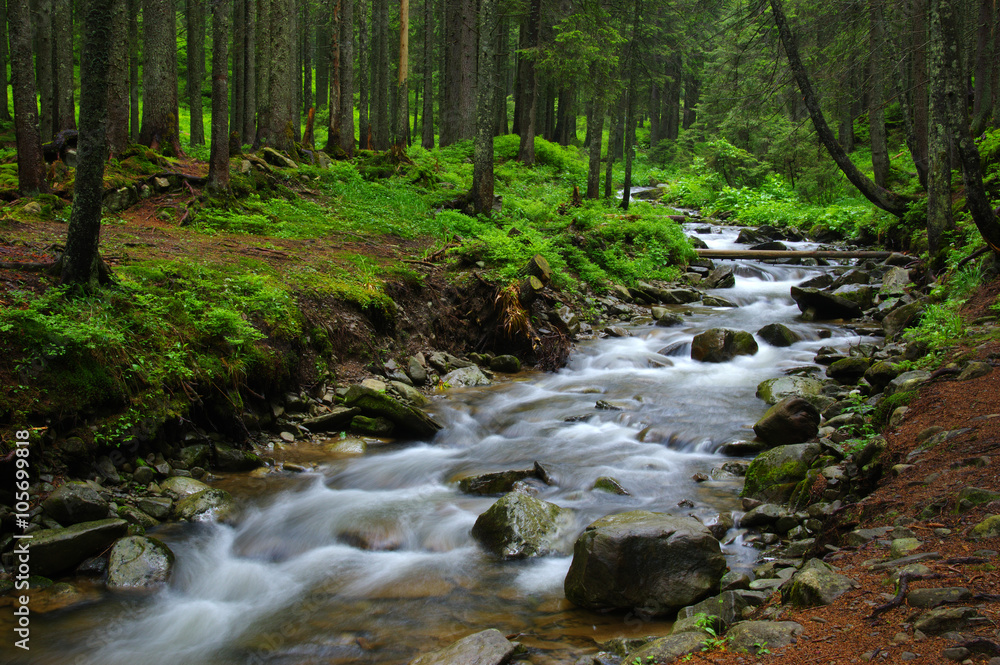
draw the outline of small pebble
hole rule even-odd
[[[901,655],[901,660],[906,661],[910,661],[915,660],[918,656],[918,654],[911,652],[903,652]]]

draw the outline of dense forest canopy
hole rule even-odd
[[[217,176],[232,152],[269,146],[298,158],[320,146],[334,158],[349,158],[358,150],[392,151],[400,159],[417,142],[425,149],[476,140],[474,211],[488,213],[492,206],[493,152],[489,137],[519,135],[518,160],[529,166],[535,161],[534,137],[584,148],[590,157],[585,197],[599,197],[602,160],[606,165],[604,195],[610,195],[611,164],[625,161],[623,208],[628,208],[636,130],[655,164],[713,174],[716,186],[759,188],[777,182],[807,202],[823,204],[844,198],[848,182],[877,207],[898,218],[925,219],[932,258],[940,253],[945,235],[956,226],[949,201],[953,171],[962,171],[972,220],[991,248],[1000,248],[1000,229],[989,204],[975,138],[994,126],[1000,109],[1000,10],[992,0],[910,0],[900,3],[870,0],[836,3],[724,0],[419,1],[277,0],[116,0],[98,12],[89,0],[5,0],[0,55],[0,120],[15,118],[19,193],[45,192],[48,186],[42,144],[51,152],[76,135],[78,105],[81,129],[85,126],[87,85],[101,85],[100,97],[108,100],[105,146],[113,158],[134,142],[172,156],[198,150],[206,141],[206,111],[212,129],[214,190],[227,189]],[[108,80],[86,78],[85,22],[97,12],[108,26],[95,39],[107,41]]]

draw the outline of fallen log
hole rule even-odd
[[[740,250],[718,249],[695,249],[699,258],[726,259],[756,259],[760,260],[773,259],[799,258],[850,259],[854,258],[871,259],[886,259],[893,253],[886,251],[851,250]]]

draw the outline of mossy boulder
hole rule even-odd
[[[877,391],[881,391],[894,379],[903,372],[899,365],[886,361],[878,361],[870,366],[864,373],[863,378]]]
[[[971,529],[969,536],[970,540],[980,540],[1000,537],[1000,515],[990,515]]]
[[[773,405],[753,427],[754,432],[761,441],[771,446],[788,445],[807,441],[817,435],[820,421],[820,414],[816,406],[801,397],[794,396],[785,398]]]
[[[516,648],[515,644],[506,639],[502,633],[494,628],[465,637],[446,647],[427,654],[422,655],[412,660],[409,665],[502,665],[509,662]]]
[[[813,378],[800,376],[783,376],[766,380],[757,385],[756,396],[769,404],[775,404],[789,397],[799,397],[814,403],[823,393],[823,383]]]
[[[806,288],[794,286],[791,289],[791,297],[802,312],[814,311],[816,319],[824,320],[839,319],[849,319],[859,317],[863,309],[855,302],[846,298],[815,288]]]
[[[592,523],[576,541],[572,563],[564,583],[566,598],[578,606],[596,610],[639,610],[648,615],[668,614],[702,599],[717,590],[726,567],[719,543],[704,525],[693,518],[637,510],[603,518]]]
[[[111,551],[109,558],[107,584],[108,588],[114,590],[151,590],[163,585],[168,581],[174,562],[174,556],[171,550],[158,539],[140,536],[131,536],[117,541]]]
[[[756,333],[760,338],[772,346],[779,347],[787,347],[803,339],[802,336],[781,323],[773,323],[764,326]]]
[[[108,517],[109,504],[101,495],[85,482],[72,481],[59,487],[42,503],[45,513],[64,526],[101,519]]]
[[[519,559],[567,552],[575,523],[572,512],[556,505],[519,492],[512,492],[501,498],[477,519],[472,529],[472,536],[488,551],[504,559]]]
[[[103,551],[117,539],[126,535],[129,525],[125,519],[110,518],[76,524],[66,528],[41,530],[33,533],[28,545],[32,574],[50,577],[71,570],[88,558]]]
[[[857,586],[855,581],[839,573],[831,566],[817,559],[810,559],[802,568],[792,576],[790,583],[783,588],[782,593],[783,601],[799,607],[810,607],[830,604],[839,597]]]
[[[813,463],[820,456],[821,448],[818,443],[802,443],[798,444],[778,446],[762,453],[752,460],[748,469],[741,496],[774,503],[784,503],[791,497],[797,484],[805,479]]]
[[[728,361],[739,355],[755,355],[759,348],[752,334],[748,332],[721,328],[713,328],[696,335],[692,341],[691,358],[701,362],[719,363]]]
[[[860,357],[848,357],[836,361],[829,365],[826,371],[827,376],[843,385],[854,385],[864,376],[871,366],[871,362],[869,359]]]
[[[346,405],[359,408],[367,416],[382,416],[393,422],[397,427],[398,433],[416,438],[430,438],[443,427],[427,414],[417,408],[401,403],[385,393],[366,387],[356,385],[349,388],[344,398]]]
[[[210,488],[188,496],[178,501],[174,509],[175,517],[180,520],[197,521],[204,521],[215,520],[222,521],[229,517],[235,510],[235,502],[230,494],[224,490],[216,488]]]

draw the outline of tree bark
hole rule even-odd
[[[389,124],[390,110],[389,85],[389,56],[388,41],[389,31],[388,6],[389,0],[373,0],[372,35],[372,86],[371,109],[373,140],[373,149],[378,150],[388,150],[391,144]]]
[[[144,0],[143,7],[144,31],[144,65],[143,72],[144,94],[141,125],[138,142],[169,155],[177,156],[183,154],[179,142],[178,98],[176,56],[176,26],[174,3],[170,0]]]
[[[476,0],[447,0],[445,24],[445,61],[446,93],[441,100],[439,141],[441,146],[473,138],[476,132],[476,53],[477,49],[475,24],[476,10]]]
[[[605,113],[599,98],[595,97],[588,108],[587,125],[590,138],[588,149],[589,156],[586,199],[598,199],[600,192],[600,162],[604,117]]]
[[[352,0],[331,0],[328,9],[330,20],[329,38],[327,42],[326,58],[319,58],[328,62],[333,75],[330,79],[328,89],[328,102],[329,114],[327,143],[325,149],[328,154],[335,155],[337,149],[340,145],[340,135],[342,118],[340,112],[340,99],[341,91],[340,74],[341,58],[340,35],[341,7],[343,2],[348,3]]]
[[[257,57],[258,9],[256,0],[239,0],[245,3],[245,38],[243,80],[243,126],[234,129],[240,134],[241,143],[246,144],[252,143],[256,135],[258,88]]]
[[[266,143],[277,150],[289,152],[294,151],[295,133],[292,119],[296,118],[294,103],[298,78],[295,74],[293,64],[297,59],[293,47],[291,34],[295,16],[293,0],[272,0],[271,5],[270,25],[272,58],[270,63],[269,90],[269,122],[266,132]]]
[[[421,132],[421,147],[430,150],[434,148],[435,140],[434,136],[433,91],[434,49],[434,33],[433,0],[423,0],[424,41],[423,46],[423,102]]]
[[[636,52],[639,46],[639,36],[642,13],[642,0],[635,0],[631,37],[623,68],[626,75],[625,90],[625,124],[624,151],[625,167],[622,200],[620,206],[625,212],[629,209],[632,171],[636,130],[635,110],[636,106],[636,97],[638,90],[638,58]]]
[[[47,140],[55,135],[55,116],[54,81],[52,55],[53,51],[52,32],[52,0],[38,0],[34,18],[36,55],[35,62],[37,89],[39,100],[39,128],[40,136]]]
[[[340,147],[348,158],[353,157],[355,150],[354,97],[354,11],[353,0],[342,0],[341,13],[341,19],[339,23],[339,48],[340,52],[339,71],[339,85]]]
[[[359,85],[359,145],[361,149],[372,149],[371,109],[372,95],[370,76],[371,70],[372,52],[367,17],[367,0],[358,0],[358,63]]]
[[[535,163],[534,139],[536,131],[539,86],[533,54],[538,45],[541,17],[541,0],[531,0],[529,14],[520,27],[523,35],[522,50],[530,50],[532,54],[524,53],[519,54],[519,70],[518,74],[521,90],[519,106],[520,117],[518,119],[519,147],[518,160],[528,167]]]
[[[31,36],[32,24],[28,0],[8,0],[8,19],[15,131],[17,150],[18,190],[20,195],[29,196],[50,191],[45,176],[45,162],[42,153],[34,73],[32,67],[32,55]]]
[[[56,110],[54,133],[77,128],[75,113],[74,87],[74,52],[73,15],[71,0],[54,0],[53,11],[53,35],[54,89],[53,93]]]
[[[838,166],[852,184],[871,202],[878,207],[898,217],[902,217],[907,209],[907,201],[897,194],[877,185],[860,172],[837,142],[825,119],[807,73],[799,57],[797,46],[783,11],[781,0],[769,0],[778,30],[780,39],[793,74],[796,79],[817,133],[818,137]]]
[[[129,63],[128,42],[129,20],[126,0],[114,0],[111,12],[111,29],[112,33],[111,50],[109,55],[108,92],[108,117],[106,137],[109,153],[113,155],[121,154],[130,144],[129,130],[129,115],[130,105],[122,102],[129,99]]]
[[[978,230],[986,243],[996,254],[1000,255],[1000,224],[987,196],[983,182],[980,157],[969,128],[969,118],[964,89],[959,52],[959,40],[954,6],[950,0],[929,0],[932,61],[931,79],[937,84],[934,94],[935,103],[940,103],[943,109],[944,129],[957,145],[963,176],[967,207]]]
[[[916,139],[914,161],[923,186],[928,188],[929,130],[929,88],[926,53],[927,35],[927,0],[912,0],[912,37],[913,41],[912,60],[914,123],[914,131]]]
[[[869,68],[870,84],[868,112],[874,180],[875,184],[883,188],[887,186],[890,165],[885,125],[883,69],[883,59],[884,30],[881,0],[869,0],[870,27],[869,32],[870,53]]]
[[[331,36],[332,21],[328,24],[325,17],[332,16],[333,12],[324,5],[324,16],[321,16],[317,22],[315,33],[315,45],[317,56],[315,66],[316,105],[317,111],[321,110],[328,102],[329,96],[330,66],[331,62],[330,55],[332,51]]]
[[[215,0],[219,1],[230,1],[233,5],[231,12],[232,48],[232,85],[228,86],[232,99],[228,109],[230,127],[237,132],[241,131],[245,123],[244,113],[245,109],[244,67],[247,60],[247,55],[245,51],[246,39],[246,9],[248,4],[247,0]],[[243,143],[243,137],[238,140]],[[214,16],[213,18],[213,32],[214,30]]]
[[[186,14],[188,35],[187,58],[187,94],[190,113],[190,142],[191,146],[204,145],[205,141],[201,90],[204,77],[205,61],[204,45],[206,33],[204,0],[187,0],[187,10]]]
[[[991,87],[991,77],[993,62],[993,54],[992,34],[997,22],[995,0],[978,0],[978,15],[976,29],[974,95],[972,129],[973,135],[979,135],[985,130],[992,113],[992,107],[993,97]]]
[[[307,113],[314,106],[313,95],[313,72],[312,45],[309,37],[314,33],[310,30],[312,20],[309,2],[305,1],[301,3],[302,23],[302,29],[298,36],[301,48],[303,67],[302,90],[302,112]]]
[[[126,0],[128,4],[129,27],[128,32],[129,68],[129,134],[132,141],[138,142],[140,127],[139,92],[139,37],[138,20],[141,10],[142,3],[138,0]]]
[[[409,0],[400,0],[399,31],[399,58],[396,91],[396,113],[395,134],[393,142],[393,149],[399,154],[405,154],[408,141],[408,80],[409,58]]]
[[[508,109],[507,104],[510,63],[510,21],[508,17],[500,16],[498,23],[497,48],[497,83],[494,102],[495,114],[495,120],[494,135],[499,136],[509,134],[508,123]]]
[[[217,194],[228,192],[230,187],[230,174],[229,169],[230,149],[228,77],[229,51],[228,37],[230,32],[232,5],[224,0],[215,3],[212,22],[212,93],[211,138],[208,181],[207,186],[210,191]]]
[[[9,42],[7,26],[7,0],[0,0],[0,120],[8,121],[12,119],[10,107],[10,100],[8,92],[8,84],[7,69],[9,61]]]
[[[274,53],[271,43],[271,0],[257,0],[257,42],[256,65],[257,120],[253,143],[254,149],[259,148],[266,138],[270,125],[270,94],[272,63]]]
[[[103,176],[107,152],[105,133],[108,105],[108,82],[113,20],[113,0],[85,0],[84,37],[81,70],[80,132],[78,142],[78,164],[76,170],[73,205],[67,231],[66,248],[62,258],[62,283],[79,285],[88,291],[96,290],[99,280],[99,244],[103,191]]]
[[[477,214],[490,216],[494,200],[494,146],[493,142],[495,119],[495,115],[493,107],[497,82],[496,46],[497,18],[497,0],[480,0],[478,36],[477,109],[472,196],[474,209]]]

